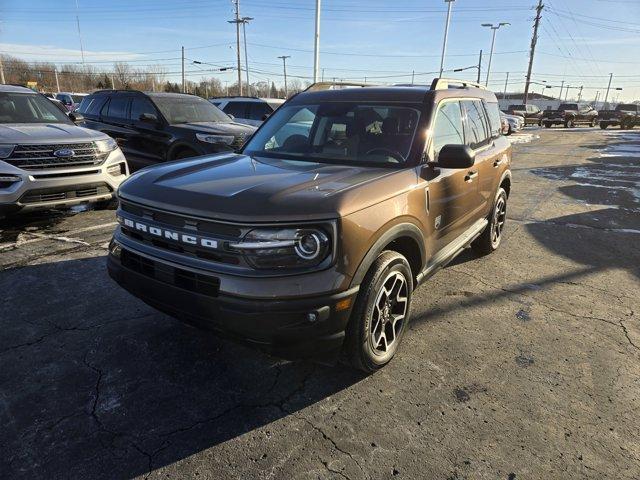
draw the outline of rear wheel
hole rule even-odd
[[[507,196],[506,192],[503,188],[499,188],[497,193],[492,211],[488,219],[489,223],[483,232],[471,245],[472,249],[479,255],[486,255],[491,253],[497,249],[501,243],[504,227],[506,220]]]
[[[362,282],[346,333],[345,344],[345,355],[348,362],[355,368],[371,373],[387,364],[395,354],[405,331],[410,317],[410,307],[413,288],[413,276],[408,262],[404,256],[394,251],[383,251],[370,268]]]
[[[600,128],[604,130],[607,129],[608,125],[609,124],[603,123],[601,121],[600,126]]]
[[[547,128],[551,128],[552,124],[549,122],[544,122],[544,127]]]

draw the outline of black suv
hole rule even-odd
[[[115,139],[125,155],[132,169],[138,169],[155,163],[213,153],[237,150],[256,129],[252,127],[234,122],[231,118],[209,102],[199,97],[187,94],[165,93],[146,93],[135,91],[102,90],[85,97],[78,110],[85,117],[83,126],[106,133]]]

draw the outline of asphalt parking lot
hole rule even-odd
[[[637,479],[640,475],[640,150],[640,131],[559,129],[530,129],[514,138],[514,176],[506,238],[498,253],[480,259],[467,252],[416,291],[414,317],[397,358],[381,371],[367,378],[349,369],[280,361],[190,328],[151,309],[115,285],[105,273],[105,250],[115,224],[114,211],[51,212],[13,218],[0,225],[0,366],[0,471],[3,478],[78,478],[345,479],[415,478],[436,479]]]

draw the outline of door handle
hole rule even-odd
[[[465,182],[470,183],[478,176],[478,172],[476,171],[469,171],[465,177]]]

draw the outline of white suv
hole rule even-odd
[[[97,202],[109,203],[115,196],[120,183],[127,177],[129,172],[126,160],[114,139],[102,133],[77,126],[46,97],[27,88],[0,84],[0,218],[8,214],[22,210],[44,209],[70,206],[75,204]],[[76,114],[77,121],[81,121],[81,116]]]
[[[208,100],[228,115],[232,116],[236,122],[254,126],[260,126],[264,120],[286,101],[281,99],[250,97],[219,97]]]

